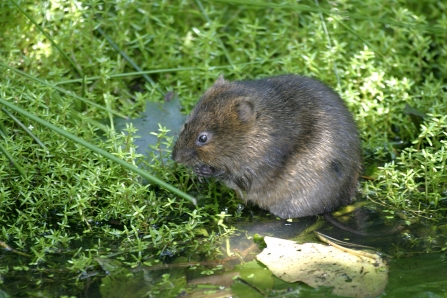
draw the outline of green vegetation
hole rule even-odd
[[[80,282],[98,265],[94,257],[103,256],[120,260],[131,267],[154,264],[165,258],[183,256],[195,259],[217,256],[220,242],[232,229],[220,211],[226,210],[232,218],[247,219],[251,215],[238,212],[238,202],[232,192],[212,182],[202,184],[187,170],[173,163],[168,156],[174,139],[162,129],[158,133],[161,155],[141,156],[135,152],[134,138],[150,135],[150,131],[136,131],[130,125],[125,133],[114,132],[114,116],[136,116],[144,107],[146,101],[161,102],[168,91],[177,92],[185,113],[189,112],[202,93],[222,73],[229,80],[257,78],[282,73],[298,73],[318,78],[337,89],[354,115],[361,133],[369,175],[377,179],[361,182],[362,194],[378,204],[391,218],[402,219],[411,226],[426,218],[432,227],[429,235],[418,235],[425,251],[438,251],[447,249],[445,218],[447,207],[447,4],[442,1],[343,1],[319,2],[222,0],[218,1],[113,1],[7,0],[0,3],[0,209],[1,244],[30,255],[3,262],[0,266],[0,282],[31,271],[52,278],[50,269],[57,268],[62,254],[66,276],[76,276]],[[198,199],[198,206],[154,183],[145,184],[139,175],[69,139],[6,106],[5,102],[23,109],[133,165],[143,163],[150,173]],[[142,71],[136,70],[122,53],[126,54]],[[116,43],[120,54],[106,38]],[[34,139],[18,122],[34,134]],[[76,288],[69,291],[76,296]]]

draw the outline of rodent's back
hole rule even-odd
[[[173,156],[175,160],[194,167],[197,174],[205,176],[214,176],[238,191],[245,200],[252,201],[276,215],[284,218],[314,215],[331,211],[342,205],[348,204],[355,191],[360,168],[360,144],[356,127],[351,115],[338,95],[323,83],[309,78],[292,75],[287,75],[251,81],[228,82],[220,79],[205,93],[187,121],[173,150]],[[204,135],[211,138],[203,145],[198,139]]]

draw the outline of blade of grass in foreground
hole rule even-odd
[[[0,97],[0,104],[4,105],[13,110],[44,126],[69,139],[93,151],[98,154],[103,156],[119,164],[129,170],[136,173],[141,176],[158,185],[180,196],[181,197],[190,201],[196,206],[196,199],[163,181],[131,164],[128,163],[98,147],[66,131],[40,118],[33,114],[28,112],[17,106],[7,101]]]

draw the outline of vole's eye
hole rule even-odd
[[[208,132],[203,132],[201,133],[200,133],[197,139],[196,144],[200,146],[209,143],[212,137],[212,134]]]

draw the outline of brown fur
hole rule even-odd
[[[221,76],[211,88],[206,91],[187,120],[174,147],[172,156],[175,161],[194,168],[197,175],[206,177],[213,176],[222,181],[229,187],[235,189],[244,200],[253,202],[282,218],[291,218],[307,216],[330,212],[343,205],[349,204],[356,191],[357,181],[361,168],[361,156],[360,143],[357,130],[351,115],[338,95],[331,89],[319,81],[295,75],[284,75],[259,80],[227,82]]]

